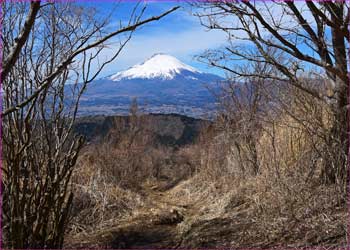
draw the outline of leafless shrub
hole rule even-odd
[[[108,133],[99,143],[93,143],[85,147],[79,159],[78,166],[73,175],[72,183],[75,191],[75,197],[73,201],[73,219],[69,226],[70,230],[67,234],[71,237],[79,237],[79,235],[88,234],[100,229],[108,230],[108,227],[113,227],[118,221],[130,218],[145,202],[150,188],[156,188],[160,191],[168,190],[180,182],[192,176],[199,161],[199,155],[195,145],[188,145],[178,149],[176,147],[163,145],[156,136],[154,120],[148,115],[140,114],[137,110],[135,102],[132,103],[130,117],[115,117]]]
[[[145,8],[139,5],[135,7],[126,26],[120,26],[116,31],[108,32],[107,27],[109,17],[102,20],[97,19],[94,9],[88,9],[70,2],[44,3],[34,1],[30,3],[24,2],[2,2],[2,20],[3,68],[1,74],[3,97],[2,124],[3,134],[3,188],[3,211],[2,226],[5,246],[11,248],[62,248],[64,234],[70,213],[73,196],[70,181],[78,156],[83,144],[82,138],[72,135],[72,128],[77,112],[79,100],[89,82],[95,79],[104,67],[118,56],[136,28],[146,23],[157,20],[175,10],[175,8],[158,16],[140,20]],[[121,41],[117,50],[93,71],[92,65],[97,61],[101,52],[105,49],[107,40],[119,35]]]
[[[222,100],[222,113],[208,131],[203,131],[200,151],[201,163],[195,176],[178,186],[171,192],[174,198],[200,206],[198,214],[181,225],[186,235],[191,233],[197,225],[201,225],[198,221],[207,222],[212,219],[231,218],[233,225],[237,221],[249,226],[244,233],[232,237],[245,246],[260,246],[287,245],[294,246],[344,243],[346,232],[346,183],[339,173],[331,186],[324,178],[328,178],[326,161],[339,162],[334,159],[336,146],[328,141],[332,132],[334,115],[327,102],[313,97],[301,90],[280,81],[264,80],[260,78],[245,78],[245,81],[230,81],[228,86],[223,89]],[[298,80],[303,86],[316,89],[320,92],[324,92],[325,79],[321,78],[302,77]],[[255,65],[255,69],[260,69],[259,65]]]
[[[224,70],[230,75],[243,78],[249,78],[253,77],[273,81],[278,81],[288,86],[293,87],[315,99],[315,102],[324,101],[332,113],[333,119],[332,128],[328,136],[328,145],[334,150],[327,150],[333,156],[329,155],[324,163],[324,173],[322,180],[328,183],[346,182],[346,169],[349,144],[346,118],[349,112],[347,96],[349,91],[349,81],[348,70],[349,62],[346,51],[349,46],[349,31],[347,30],[349,13],[347,1],[332,1],[324,3],[315,3],[308,1],[299,5],[293,2],[284,2],[258,3],[245,1],[225,2],[191,2],[196,8],[196,13],[202,24],[209,29],[218,30],[226,33],[228,37],[228,45],[218,50],[211,50],[201,56],[202,60],[213,66]],[[304,75],[317,81],[320,77],[313,77],[309,72],[312,67],[323,74],[323,81],[319,82],[318,86],[305,84]],[[266,74],[261,74],[255,70],[254,63],[265,65],[274,69]],[[321,82],[326,82],[330,91],[320,91]],[[238,67],[232,67],[238,59],[241,63]],[[312,55],[307,51],[313,51]],[[305,49],[304,44],[309,49]]]

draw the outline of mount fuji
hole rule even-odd
[[[224,79],[216,75],[202,72],[170,55],[162,54],[155,54],[149,59],[126,70],[118,72],[109,76],[95,81],[90,84],[80,103],[79,115],[114,114],[124,115],[128,114],[131,101],[136,98],[140,111],[147,113],[174,113],[197,117],[202,116],[211,112],[216,109],[216,100],[211,91],[217,90],[220,83]]]
[[[118,81],[128,79],[154,79],[171,80],[178,76],[184,75],[184,73],[194,73],[192,74],[200,73],[199,71],[192,67],[183,63],[176,58],[165,54],[154,54],[151,58],[140,64],[134,66],[125,71],[123,71],[111,76],[110,79],[114,81]]]

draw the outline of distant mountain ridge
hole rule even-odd
[[[216,106],[216,100],[211,92],[217,90],[219,84],[224,79],[216,75],[202,72],[180,61],[176,58],[165,54],[156,54],[142,63],[136,65],[126,70],[118,72],[109,76],[93,82],[89,85],[86,92],[81,100],[80,107],[80,115],[94,115],[99,114],[110,115],[114,114],[121,115],[125,115],[129,113],[129,107],[132,99],[137,98],[140,109],[146,113],[174,113],[196,117],[200,117],[215,110]]]

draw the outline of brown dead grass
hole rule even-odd
[[[321,136],[329,132],[330,125],[318,118],[328,116],[328,111],[320,105],[319,109],[309,113],[309,108],[305,109],[295,108],[294,111],[300,120],[297,121],[288,113],[282,115],[269,124],[265,124],[258,142],[258,156],[260,167],[258,175],[239,175],[233,170],[242,168],[231,165],[237,162],[214,158],[212,153],[207,159],[212,156],[195,177],[182,183],[171,191],[173,199],[183,200],[184,203],[191,203],[198,208],[196,214],[182,223],[183,233],[188,239],[182,243],[184,247],[215,246],[205,240],[197,240],[201,237],[200,230],[209,230],[201,225],[207,224],[215,230],[214,220],[225,218],[231,222],[230,227],[242,228],[238,231],[229,232],[232,242],[226,242],[224,236],[221,241],[218,235],[205,235],[221,246],[240,247],[244,246],[249,247],[291,246],[295,247],[308,246],[340,246],[346,244],[346,216],[347,218],[345,183],[323,184],[321,177],[322,167],[322,154],[318,153],[325,147]],[[207,152],[223,152],[227,145],[222,134],[214,138],[214,143],[207,143],[209,149],[202,149]],[[311,122],[316,119],[321,123]],[[308,123],[300,123],[301,120]]]
[[[300,107],[297,102],[289,111],[269,119],[269,123],[263,124],[257,142],[259,173],[255,175],[248,171],[241,171],[245,164],[231,157],[235,149],[227,138],[226,131],[210,128],[209,135],[203,134],[197,143],[175,151],[162,148],[149,148],[145,139],[141,145],[124,143],[122,147],[105,145],[104,155],[97,159],[95,147],[87,151],[80,159],[80,168],[74,178],[74,187],[76,191],[75,213],[69,234],[79,236],[75,241],[94,235],[83,246],[90,246],[97,242],[99,246],[136,247],[154,246],[159,247],[234,247],[291,247],[314,246],[340,247],[347,243],[346,226],[347,217],[345,183],[324,184],[321,177],[322,169],[324,142],[322,136],[329,133],[329,111],[320,104]],[[169,221],[175,208],[184,218],[174,224],[163,226],[156,221]],[[241,144],[242,154],[249,154],[246,145]],[[134,145],[133,151],[124,151],[125,145]]]

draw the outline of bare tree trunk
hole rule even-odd
[[[330,156],[326,157],[327,162],[325,167],[324,174],[325,181],[332,183],[346,179],[347,156],[349,148],[348,119],[347,121],[349,112],[348,101],[349,88],[347,70],[347,61],[345,41],[344,36],[339,31],[339,29],[331,28],[332,36],[332,45],[334,53],[335,63],[335,68],[344,75],[343,79],[337,75],[333,74],[333,89],[334,99],[331,104],[332,110],[334,114],[334,124],[330,136],[328,146],[334,150]],[[344,20],[343,13],[344,4],[333,3],[332,7],[332,21],[336,23],[339,20]],[[347,81],[343,81],[344,77]]]

